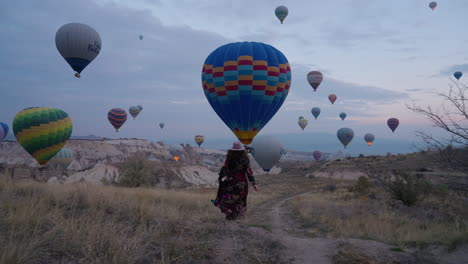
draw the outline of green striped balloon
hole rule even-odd
[[[59,167],[65,169],[70,165],[73,160],[74,156],[74,155],[73,151],[69,149],[64,147],[52,158],[49,162],[50,165]]]
[[[30,107],[32,108],[27,108],[18,113],[13,121],[13,131],[16,138],[19,143],[31,156],[37,160],[40,165],[44,165],[61,150],[71,136],[72,130],[72,122],[68,114],[61,110],[53,108],[41,107]]]

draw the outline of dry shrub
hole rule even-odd
[[[368,178],[364,176],[360,176],[358,179],[358,181],[352,186],[351,186],[349,190],[352,192],[354,192],[361,196],[366,196],[369,194],[371,186],[372,186]]]
[[[128,187],[153,186],[158,183],[156,177],[152,173],[152,167],[142,154],[138,153],[131,157],[119,167],[121,167],[122,172],[118,181],[113,184]]]
[[[381,184],[385,191],[389,194],[392,199],[400,201],[407,206],[412,206],[418,202],[424,199],[431,191],[432,185],[426,180],[422,174],[415,174],[415,175],[401,171],[394,171],[393,177],[378,178]]]

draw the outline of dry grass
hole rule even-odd
[[[0,178],[0,263],[156,263],[202,263],[208,260],[213,245],[209,235],[217,231],[214,224],[221,219],[219,212],[209,207],[209,200],[213,198],[216,190],[180,191],[136,188],[131,189],[108,186],[74,185],[48,185],[31,182],[15,182]]]
[[[461,244],[468,243],[468,226],[467,209],[462,200],[457,200],[453,197],[442,200],[437,197],[428,198],[424,203],[412,208],[401,206],[391,206],[384,200],[358,198],[342,187],[333,192],[316,192],[298,197],[290,201],[289,204],[302,220],[303,226],[307,228],[309,235],[314,236],[349,237],[353,238],[370,239],[398,245],[423,246],[430,244],[443,244],[452,249]]]

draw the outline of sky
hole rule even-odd
[[[298,116],[305,116],[310,122],[305,132],[312,133],[309,140],[314,141],[313,133],[327,133],[336,138],[336,130],[345,126],[354,129],[357,138],[368,132],[374,133],[377,139],[415,141],[414,131],[422,130],[444,136],[423,117],[407,109],[407,104],[430,105],[437,108],[440,101],[431,93],[448,88],[454,71],[462,71],[468,75],[468,36],[463,29],[468,28],[468,2],[464,0],[440,0],[434,12],[428,6],[430,1],[414,0],[377,1],[373,0],[291,0],[287,1],[265,0],[212,1],[198,0],[83,0],[79,1],[51,0],[34,1],[16,0],[3,3],[0,12],[0,120],[10,125],[16,113],[27,107],[35,106],[59,108],[68,113],[73,121],[73,135],[79,136],[92,134],[105,137],[143,138],[153,140],[183,140],[192,142],[195,134],[203,134],[208,139],[235,139],[232,133],[212,109],[204,95],[201,82],[201,69],[206,57],[216,48],[227,43],[241,41],[258,41],[273,45],[287,57],[292,69],[291,91],[280,110],[262,130],[260,134],[279,134],[293,136],[302,133],[297,123]],[[80,79],[75,78],[73,71],[57,51],[55,44],[55,32],[63,25],[72,22],[86,23],[101,35],[102,47],[100,54],[82,73]],[[135,121],[130,116],[117,134],[107,119],[107,112],[112,108],[128,108],[134,105],[143,105],[143,110]],[[324,80],[315,93],[307,82],[306,75],[310,70],[320,70],[324,75]],[[278,5],[286,5],[290,12],[282,25],[273,14]],[[385,123],[390,117],[399,117],[400,125],[394,134]],[[322,112],[318,120],[313,120],[310,110],[315,106],[320,107]],[[327,98],[331,92],[339,97],[333,106]],[[349,116],[342,122],[338,116],[341,111]],[[163,121],[166,126],[162,132],[157,125]],[[144,40],[137,38],[142,33]]]

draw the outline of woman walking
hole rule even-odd
[[[254,190],[257,191],[257,187],[250,166],[250,162],[246,151],[240,142],[234,142],[232,148],[228,151],[225,163],[220,172],[218,180],[219,182],[219,187],[217,196],[215,200],[211,200],[214,205],[220,208],[225,215],[227,220],[234,220],[241,216],[245,215],[247,208],[248,180],[252,183]]]

